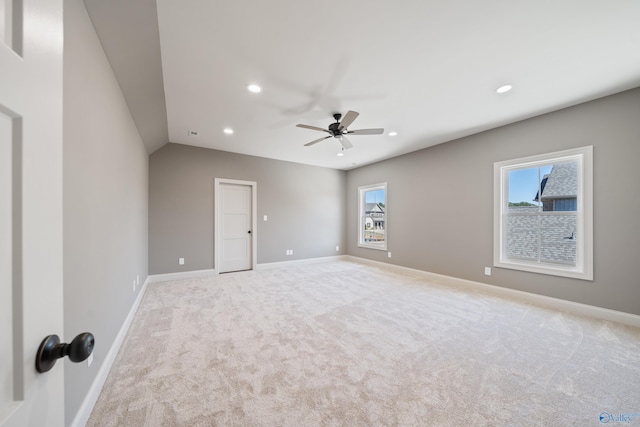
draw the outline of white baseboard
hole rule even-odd
[[[504,297],[509,298],[560,311],[629,325],[640,328],[640,316],[633,314],[575,302],[502,287],[453,277],[371,260],[352,256],[345,256],[348,260],[387,269],[393,271],[425,278],[435,283],[471,289]]]
[[[202,277],[206,277],[215,276],[216,274],[215,269],[207,269],[203,270],[198,270],[181,272],[161,274],[151,275],[149,277],[149,283],[154,283],[168,281],[173,280],[188,279]]]
[[[84,427],[86,424],[96,403],[122,344],[141,302],[150,281],[148,276],[138,294],[129,312],[103,362],[87,394],[71,424],[72,427]]]
[[[313,264],[346,259],[346,255],[340,255],[338,256],[333,256],[314,258],[296,260],[279,262],[256,264],[256,270],[265,270],[286,267]],[[199,270],[162,274],[150,275],[148,279],[149,283],[154,283],[168,281],[172,280],[189,279],[201,277],[208,277],[216,275],[216,269],[207,269],[205,270]]]
[[[296,260],[279,262],[256,264],[256,270],[266,270],[284,267],[298,266],[328,262],[339,260],[343,260],[347,259],[347,255],[340,255],[336,256],[333,256],[314,258]]]

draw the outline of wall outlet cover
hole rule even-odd
[[[184,258],[179,258],[179,265],[184,265]]]
[[[489,267],[485,267],[485,269],[484,274],[488,276],[492,275],[491,274],[491,268]]]

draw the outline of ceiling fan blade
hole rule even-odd
[[[313,126],[301,124],[297,124],[296,127],[304,128],[314,130],[321,131],[325,132],[330,133],[327,129],[325,129]]]
[[[353,146],[349,140],[345,137],[343,136],[341,136],[338,138],[344,150],[349,149],[353,147]]]
[[[361,135],[372,135],[381,134],[385,131],[384,130],[383,128],[377,128],[373,129],[363,129],[351,131],[348,131],[348,134]]]
[[[347,128],[359,115],[359,113],[357,112],[352,111],[348,111],[342,119],[340,123],[339,128],[341,130]]]
[[[306,144],[303,145],[305,146],[311,146],[326,139],[333,137],[331,136],[328,136],[321,138],[310,142]]]

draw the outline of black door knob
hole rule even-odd
[[[41,343],[36,356],[36,370],[41,373],[49,371],[55,364],[58,359],[68,355],[71,361],[76,363],[86,360],[93,352],[95,341],[94,337],[91,333],[85,332],[76,336],[70,344],[64,343],[60,343],[60,338],[56,335],[51,335],[46,337]]]

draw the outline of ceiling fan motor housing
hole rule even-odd
[[[342,135],[342,131],[339,128],[339,123],[337,122],[329,125],[329,128],[328,128],[332,135],[337,137],[338,136]]]

